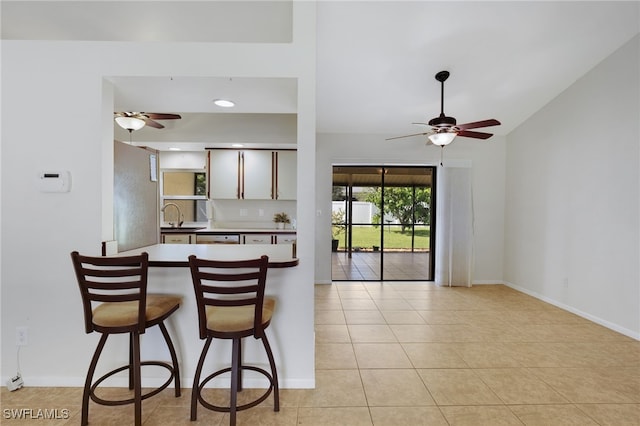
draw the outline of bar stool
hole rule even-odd
[[[253,407],[261,403],[273,392],[274,398],[274,411],[279,411],[279,393],[277,373],[274,358],[265,331],[269,325],[275,308],[275,299],[264,296],[268,261],[268,256],[263,256],[258,259],[230,261],[223,261],[200,259],[191,254],[189,262],[197,303],[200,339],[206,339],[197,367],[193,384],[191,407],[191,421],[197,420],[197,402],[211,410],[230,413],[230,422],[232,426],[236,424],[236,412]],[[232,339],[232,349],[231,366],[217,371],[201,380],[203,366],[213,338],[222,339]],[[269,386],[263,395],[248,403],[238,406],[237,401],[237,393],[242,391],[242,370],[250,370],[260,373],[269,380]],[[230,402],[228,406],[217,406],[205,400],[202,395],[202,390],[209,381],[225,372],[231,372],[230,387]],[[242,358],[241,339],[250,336],[261,340],[269,361],[271,372],[254,366],[243,365]]]
[[[94,257],[84,256],[75,251],[71,255],[82,298],[86,333],[97,332],[102,334],[88,369],[83,394],[81,425],[88,425],[89,397],[98,404],[112,406],[134,403],[135,425],[141,425],[142,409],[142,401],[162,391],[175,379],[175,396],[180,397],[179,369],[175,349],[163,321],[179,308],[181,301],[180,296],[153,294],[147,294],[148,254],[144,253],[138,256],[116,257]],[[128,333],[130,337],[129,364],[110,371],[94,382],[93,377],[97,364],[108,337],[112,334]],[[166,342],[172,360],[171,364],[159,361],[140,361],[140,335],[145,333],[146,329],[158,325]],[[134,391],[134,398],[115,400],[105,400],[95,395],[95,389],[106,379],[126,369],[129,373],[129,389]],[[142,395],[140,368],[144,365],[152,365],[166,368],[170,373],[168,380],[159,387]],[[94,307],[97,302],[101,303]]]

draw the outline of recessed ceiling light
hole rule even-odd
[[[235,143],[230,146],[234,147],[238,147],[237,148],[245,146],[243,144]]]
[[[180,151],[181,149],[182,148],[174,147],[170,147],[169,150],[172,151]]]
[[[217,99],[213,101],[215,105],[225,108],[230,108],[235,106],[235,104],[233,101],[224,99]]]

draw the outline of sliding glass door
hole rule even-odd
[[[423,166],[333,166],[333,199],[332,232],[337,242],[333,252],[332,280],[433,280],[434,210],[435,195],[433,191],[435,180],[435,168]]]

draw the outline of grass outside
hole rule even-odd
[[[411,229],[407,228],[403,234],[400,225],[384,225],[384,241],[385,251],[410,251],[412,246],[411,243]],[[353,231],[352,244],[354,250],[358,249],[368,251],[373,250],[374,246],[381,247],[380,226],[352,226]],[[430,225],[416,225],[414,237],[414,250],[421,251],[429,250],[430,240]],[[339,250],[345,250],[346,246],[346,239],[344,233],[339,236]]]

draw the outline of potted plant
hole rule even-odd
[[[340,209],[332,212],[332,252],[337,252],[339,244],[339,240],[338,237],[345,231],[346,227],[344,220],[344,210]]]
[[[276,227],[279,229],[283,229],[285,225],[285,224],[290,223],[290,219],[287,213],[283,212],[278,213],[274,214],[273,221],[274,222],[276,223]]]

